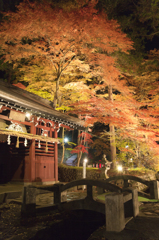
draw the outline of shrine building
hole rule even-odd
[[[33,183],[40,184],[50,184],[58,182],[58,144],[61,140],[57,136],[61,126],[62,128],[84,130],[84,122],[79,119],[54,110],[49,101],[29,92],[25,90],[4,82],[0,80],[0,183],[15,182],[21,182],[27,184]]]

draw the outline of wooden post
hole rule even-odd
[[[60,204],[61,202],[61,197],[60,184],[54,184],[54,204]]]
[[[124,188],[128,188],[129,186],[128,179],[124,179]]]
[[[134,189],[129,187],[124,189],[125,193],[131,193],[131,199],[129,199],[126,197],[130,195],[128,194],[124,194],[124,202],[125,216],[127,219],[128,221],[130,217],[136,217],[139,213],[139,206],[138,197],[138,193],[137,189]]]
[[[30,185],[29,186],[25,186],[23,189],[22,198],[21,215],[24,217],[28,217],[35,216],[36,214],[36,188]]]
[[[150,198],[153,199],[159,199],[159,181],[155,180],[151,180],[153,181],[150,181],[150,187],[149,185],[150,191]]]
[[[30,155],[29,153],[30,159],[30,176],[29,181],[31,182],[35,181],[36,176],[35,175],[35,140],[32,139],[31,145],[30,148]],[[34,124],[34,121],[31,126],[31,134],[36,134],[36,128]]]
[[[125,227],[125,222],[124,209],[124,205],[123,194],[121,193],[113,193],[105,196],[105,209],[106,227],[106,231],[114,232],[118,232],[122,231]]]
[[[87,198],[92,199],[93,199],[93,194],[92,185],[87,185]]]
[[[55,147],[54,152],[55,150],[54,155],[54,162],[55,166],[54,164],[55,174],[55,181],[58,181],[58,145],[59,144],[55,143]],[[55,129],[54,134],[54,136],[57,140],[58,134],[56,130]]]
[[[132,189],[132,197],[133,211],[133,217],[136,217],[139,213],[139,206],[138,197],[138,193],[137,189]]]

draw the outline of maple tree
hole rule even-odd
[[[1,34],[1,43],[5,52],[5,59],[9,61],[13,61],[18,60],[22,58],[27,58],[30,56],[46,58],[46,59],[52,66],[55,75],[56,87],[53,106],[55,107],[59,102],[59,84],[61,76],[70,64],[74,61],[76,56],[78,52],[78,43],[77,38],[71,29],[70,24],[70,20],[68,13],[64,13],[61,9],[53,9],[50,4],[40,4],[32,3],[28,1],[25,1],[18,6],[17,5],[18,10],[15,14],[11,12],[5,15],[9,18],[9,22],[5,21],[1,26],[2,31]]]
[[[56,72],[51,68],[53,67],[44,60],[46,59],[42,59],[32,61],[28,64],[22,66],[18,68],[21,73],[20,75],[16,77],[16,81],[26,82],[27,86],[26,90],[34,93],[38,95],[51,101],[53,101],[55,93],[56,85]],[[68,67],[60,78],[60,82],[59,87],[61,95],[59,99],[59,103],[56,109],[59,110],[68,109],[66,106],[72,103],[77,100],[86,98],[85,94],[82,95],[79,93],[85,89],[90,89],[84,84],[89,78],[89,73],[87,73],[90,65],[82,63],[79,59],[80,66],[77,67],[73,65]],[[80,65],[82,68],[81,70]],[[77,64],[77,59],[76,62]]]
[[[7,13],[9,20],[1,25],[0,42],[5,53],[4,58],[9,61],[14,61],[22,58],[31,56],[45,58],[48,63],[52,66],[53,74],[55,74],[56,90],[54,97],[54,108],[59,102],[59,84],[63,73],[73,64],[77,66],[81,64],[78,60],[82,55],[85,63],[90,65],[89,71],[93,78],[98,78],[99,84],[94,86],[92,91],[86,90],[90,96],[88,101],[79,100],[74,105],[76,108],[74,112],[85,118],[87,124],[92,124],[97,121],[103,122],[112,126],[112,135],[114,135],[114,128],[123,128],[123,138],[126,134],[138,139],[140,134],[144,135],[144,127],[141,127],[140,120],[144,121],[143,112],[137,111],[139,104],[133,99],[133,95],[124,81],[119,78],[120,72],[115,65],[115,60],[111,54],[116,51],[128,53],[128,50],[132,49],[132,43],[120,29],[118,23],[113,20],[109,20],[104,12],[98,12],[94,7],[98,1],[92,1],[86,6],[66,12],[60,9],[52,8],[50,4],[36,4],[25,1],[19,5],[17,13]],[[100,96],[96,93],[107,88],[109,86],[109,96]],[[121,94],[113,94],[113,91],[117,91]],[[134,131],[138,131],[138,136],[135,136]],[[113,139],[112,146],[115,144]],[[135,112],[139,117],[135,116]],[[112,156],[113,160],[116,156]]]
[[[108,19],[106,14],[95,9],[96,1],[91,1],[88,5],[84,5],[84,1],[80,1],[81,5],[76,10],[73,2],[66,11],[56,8],[52,8],[52,5],[44,3],[35,4],[25,0],[18,8],[17,13],[8,13],[9,20],[1,25],[1,36],[0,40],[5,59],[11,62],[18,60],[24,57],[34,56],[34,61],[40,58],[44,65],[38,70],[37,66],[31,66],[29,72],[25,75],[30,85],[30,89],[37,93],[41,87],[41,94],[50,93],[49,99],[54,101],[54,107],[61,104],[61,97],[65,96],[63,99],[63,104],[75,107],[74,113],[82,118],[86,119],[87,124],[92,124],[98,121],[109,124],[110,128],[109,136],[112,143],[112,161],[115,157],[115,145],[116,129],[121,129],[120,135],[126,139],[129,137],[135,141],[146,142],[153,149],[157,149],[158,131],[158,88],[157,84],[158,74],[158,70],[150,71],[150,65],[148,65],[149,71],[144,70],[141,74],[134,76],[129,75],[126,80],[120,77],[126,76],[121,69],[115,67],[121,65],[116,63],[116,59],[121,55],[120,61],[124,61],[123,52],[127,54],[127,50],[132,49],[132,43],[120,29],[116,21]],[[156,13],[157,9],[158,0],[148,1],[137,1],[137,12],[140,23],[134,32],[139,34],[132,37],[141,38],[141,33],[144,33],[142,40],[146,38],[157,36],[158,32],[158,17]],[[71,67],[75,68],[81,66],[81,62],[77,60],[82,57],[83,61],[89,65],[89,81],[92,91],[84,85],[85,80],[77,79],[76,74],[70,78],[72,72]],[[120,21],[124,30],[128,28],[132,30],[132,15],[127,18],[131,21],[125,21],[126,18],[118,18]],[[103,3],[107,3],[108,10],[114,4],[113,8],[119,10],[119,6],[120,0],[112,1],[108,0]],[[150,36],[147,35],[147,29],[139,28],[144,24],[152,21]],[[133,10],[131,7],[133,3],[129,1],[122,3],[121,11],[125,9],[128,4],[134,14],[135,4]],[[40,76],[34,81],[32,68]],[[150,14],[146,15],[146,7],[150,8]],[[107,15],[115,17],[111,11]],[[42,77],[42,71],[46,71],[46,75]],[[78,150],[86,151],[82,146]],[[115,56],[111,54],[120,50]],[[130,63],[129,67],[132,72],[132,66]],[[127,84],[131,85],[128,89]]]

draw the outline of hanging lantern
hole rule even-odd
[[[11,142],[11,140],[10,135],[8,135],[7,142],[9,146]]]
[[[19,136],[17,137],[16,148],[19,148]]]
[[[25,138],[24,142],[24,146],[27,147],[27,139]]]
[[[41,148],[40,141],[39,139],[38,148]]]

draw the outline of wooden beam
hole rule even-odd
[[[0,119],[1,119],[12,122],[25,125],[31,126],[33,124],[30,122],[25,122],[27,121],[23,122],[22,122],[15,120],[11,120],[13,119],[8,118],[8,116],[5,116],[0,114]]]
[[[55,150],[53,151],[55,151],[54,155],[55,155],[54,159],[55,163],[54,167],[55,171],[55,181],[58,181],[58,145],[59,144],[55,143]],[[54,138],[57,138],[58,136],[58,134],[56,130],[54,132]]]
[[[35,175],[35,141],[33,138],[32,141],[30,148],[30,182],[36,181],[35,180],[36,176]],[[31,134],[36,134],[36,126],[35,128],[34,123],[32,123],[31,128]]]

